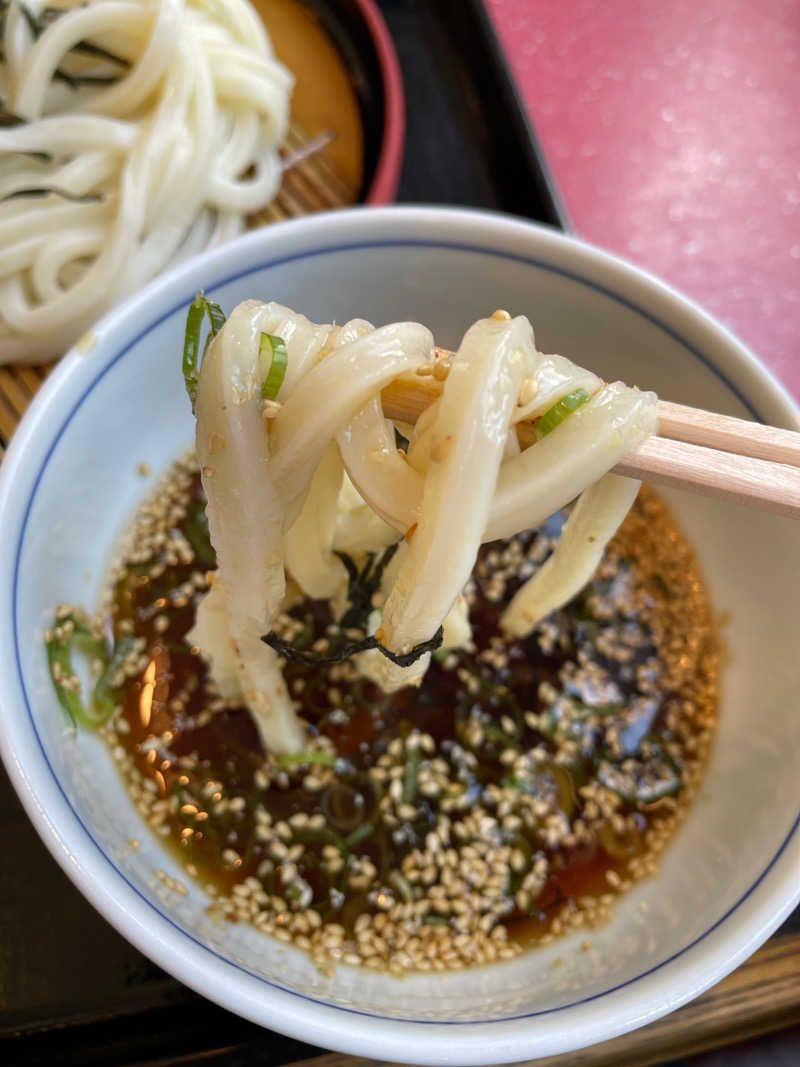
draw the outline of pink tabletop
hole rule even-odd
[[[580,235],[651,270],[700,303],[736,333],[800,399],[800,5],[794,0],[669,0],[486,0],[522,95],[574,227]]]

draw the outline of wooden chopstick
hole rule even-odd
[[[800,519],[800,467],[720,450],[659,436],[654,436],[647,439],[614,467],[615,472],[659,485],[690,490],[705,495],[724,498],[782,515]]]
[[[724,498],[782,515],[800,519],[800,433],[790,431],[659,400],[659,435],[651,437],[629,453],[614,468],[614,472],[656,484],[686,489],[706,495]],[[450,353],[437,349],[438,363],[443,368],[428,376],[403,375],[382,392],[384,412],[391,418],[412,424],[425,408],[440,395]],[[518,423],[518,434],[523,448],[535,440],[535,432],[531,423]]]
[[[659,424],[659,436],[782,464],[800,467],[800,433],[660,400],[658,408]]]

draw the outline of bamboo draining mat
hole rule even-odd
[[[359,190],[349,187],[333,168],[323,150],[293,164],[285,173],[282,184],[275,201],[258,214],[248,220],[250,226],[254,227],[315,212],[351,205],[357,201]],[[12,434],[37,390],[53,366],[10,365],[0,366],[0,459],[2,457]],[[297,124],[293,123],[282,149],[283,155],[292,155],[308,143],[309,138]]]

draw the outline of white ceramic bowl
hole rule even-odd
[[[667,398],[776,424],[798,425],[797,410],[768,373],[738,342],[696,307],[651,277],[589,246],[527,223],[489,214],[439,209],[391,208],[339,212],[273,226],[178,268],[102,320],[89,351],[72,351],[48,380],[17,433],[2,468],[0,488],[0,694],[2,751],[12,780],[46,845],[90,901],[137,947],[185,983],[236,1013],[314,1044],[385,1059],[432,1064],[502,1063],[578,1048],[649,1022],[695,996],[745,960],[800,900],[800,747],[799,668],[800,538],[793,522],[688,495],[672,494],[674,508],[698,551],[717,612],[731,615],[724,629],[727,651],[719,731],[704,790],[656,876],[621,900],[611,923],[591,935],[592,951],[580,951],[581,933],[502,965],[457,974],[395,979],[342,967],[327,979],[301,954],[244,927],[211,923],[199,887],[183,899],[165,890],[152,871],[183,874],[140,822],[101,742],[89,733],[70,738],[49,683],[41,635],[57,600],[94,605],[114,540],[149,484],[136,471],[145,460],[156,475],[191,442],[193,427],[178,366],[186,305],[201,286],[227,309],[247,296],[281,300],[320,321],[363,315],[376,323],[412,317],[432,326],[439,342],[454,348],[465,326],[499,306],[531,316],[542,350],[560,350],[605,375],[654,389]]]

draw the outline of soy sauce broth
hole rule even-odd
[[[588,589],[523,640],[507,640],[499,630],[500,613],[515,589],[548,555],[564,517],[551,520],[542,531],[483,547],[468,590],[473,647],[435,656],[421,687],[386,695],[359,675],[352,661],[322,668],[286,662],[283,675],[309,729],[308,751],[299,763],[264,752],[249,712],[222,700],[198,651],[185,641],[214,569],[198,475],[191,461],[178,465],[144,508],[116,573],[106,607],[117,638],[132,634],[139,642],[114,693],[120,709],[104,730],[136,804],[153,829],[208,891],[212,910],[224,919],[246,921],[309,952],[321,968],[339,961],[392,971],[441,970],[506,958],[567,931],[595,925],[607,916],[617,895],[656,869],[657,857],[682,820],[703,774],[716,714],[718,655],[707,598],[690,550],[657,494],[645,487]],[[281,619],[282,630],[307,647],[323,648],[335,626],[327,602],[300,600]]]

